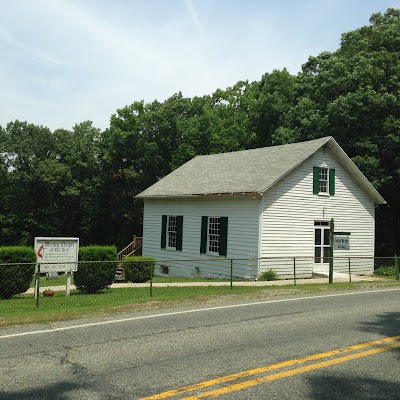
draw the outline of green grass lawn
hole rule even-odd
[[[150,296],[150,287],[142,288],[117,288],[105,289],[95,294],[82,294],[75,290],[71,291],[71,296],[65,297],[65,291],[56,292],[53,298],[45,298],[40,294],[38,307],[36,307],[36,301],[32,295],[18,295],[9,300],[0,300],[0,327],[19,324],[38,323],[48,323],[53,321],[74,319],[84,317],[106,315],[130,311],[145,303],[159,304],[173,301],[180,304],[184,301],[204,301],[211,296],[218,296],[254,292],[263,289],[258,287],[238,287],[233,290],[228,286],[218,287],[204,286],[200,287],[175,287],[153,288],[152,292],[153,296]]]
[[[65,286],[66,284],[67,279],[66,275],[60,275],[54,279],[49,279],[45,277],[44,276],[40,277],[40,287],[43,288],[50,286]],[[30,287],[33,288],[35,284],[35,280],[33,279],[30,284]]]
[[[32,295],[18,295],[9,300],[0,300],[0,327],[22,324],[49,323],[54,321],[67,320],[89,317],[97,317],[163,307],[175,307],[220,301],[235,301],[283,297],[336,291],[353,290],[360,290],[368,288],[382,288],[390,286],[398,286],[399,282],[391,278],[387,278],[380,281],[370,282],[301,285],[275,286],[264,287],[260,286],[239,286],[216,286],[168,287],[153,287],[150,297],[150,287],[140,288],[113,288],[103,290],[96,294],[89,295],[73,290],[70,297],[65,297],[64,291],[57,292],[53,298],[39,297],[39,307],[36,307],[36,301]],[[46,283],[42,285],[43,288],[55,285]],[[65,281],[59,280],[60,284],[65,284]],[[166,278],[157,278],[158,282]],[[50,280],[45,282],[55,282]]]

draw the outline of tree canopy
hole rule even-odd
[[[332,135],[388,202],[389,206],[377,209],[377,255],[392,255],[400,250],[400,203],[397,198],[400,191],[400,10],[390,8],[384,13],[372,14],[368,25],[342,35],[341,44],[337,50],[309,57],[297,75],[292,75],[285,69],[264,74],[258,82],[239,81],[231,87],[201,97],[187,98],[178,92],[163,102],[137,101],[116,111],[111,117],[109,128],[102,132],[87,121],[75,125],[71,131],[60,129],[51,132],[48,128],[18,121],[11,122],[0,128],[0,228],[1,245],[32,244],[34,236],[79,236],[83,244],[115,244],[121,247],[129,242],[133,234],[142,234],[142,204],[134,196],[196,155],[240,150],[306,140]]]

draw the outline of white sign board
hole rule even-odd
[[[34,247],[37,258],[37,264],[40,264],[40,272],[65,272],[76,271],[78,267],[79,238],[51,237],[35,237]]]
[[[350,250],[350,240],[349,236],[338,235],[336,236],[335,234],[334,239],[334,249],[337,250]]]

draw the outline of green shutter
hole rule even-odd
[[[183,229],[183,216],[177,216],[177,231],[176,246],[176,250],[182,250]]]
[[[333,196],[334,194],[335,196],[335,169],[329,169],[329,194]]]
[[[205,254],[207,249],[207,239],[208,221],[208,217],[206,216],[202,216],[201,231],[201,237],[200,252],[201,254]]]
[[[161,237],[161,248],[164,249],[166,248],[166,238],[167,220],[167,215],[162,215],[162,220]]]
[[[314,166],[313,169],[313,194],[318,194],[320,190],[320,186],[319,179],[320,168],[316,166]]]
[[[220,239],[219,248],[219,255],[227,257],[227,243],[228,223],[228,217],[221,217],[220,220],[220,234],[219,241]]]

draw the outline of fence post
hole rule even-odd
[[[35,293],[36,303],[36,307],[39,307],[39,297],[40,279],[40,264],[38,264],[37,269],[35,280]]]
[[[150,284],[150,297],[153,297],[153,283],[154,269],[151,273]]]
[[[349,256],[348,261],[349,277],[349,282],[353,282],[351,280],[351,259]]]
[[[230,288],[233,289],[233,259],[231,259],[230,262]]]
[[[399,281],[399,258],[396,254],[395,256],[395,270],[396,280]]]
[[[67,278],[66,285],[66,290],[65,295],[66,297],[70,296],[71,284],[71,278],[72,274],[71,270],[66,273]]]
[[[294,275],[294,285],[296,285],[296,259],[297,258],[293,257],[293,261]]]

